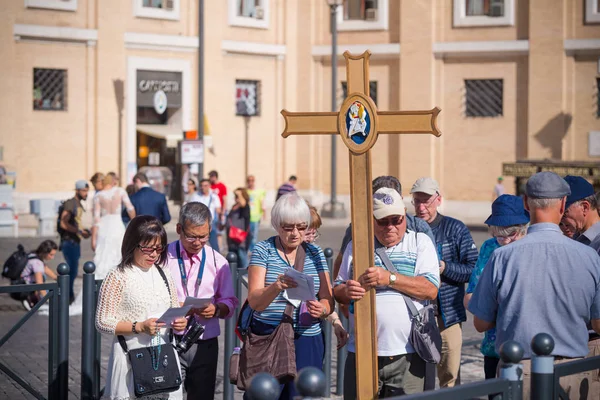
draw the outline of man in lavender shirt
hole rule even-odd
[[[189,398],[213,399],[214,397],[218,357],[218,337],[220,333],[219,319],[231,318],[239,302],[234,293],[229,265],[224,257],[208,245],[212,223],[210,210],[203,203],[191,202],[182,207],[176,229],[180,239],[168,245],[167,265],[172,275],[180,304],[184,303],[186,297],[210,298],[211,302],[207,307],[192,310],[198,317],[201,324],[205,326],[205,331],[197,342],[184,354],[180,356],[184,386]],[[175,334],[176,340],[181,340],[181,335]]]

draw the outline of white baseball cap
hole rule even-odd
[[[396,190],[389,188],[379,188],[373,196],[373,214],[376,219],[381,219],[393,215],[405,215],[406,209],[404,202],[400,194]]]
[[[434,195],[440,191],[438,182],[430,177],[423,177],[416,180],[416,181],[411,189],[410,193],[425,193],[430,195]]]

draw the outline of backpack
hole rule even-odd
[[[65,212],[65,204],[70,200],[66,200],[62,201],[58,209],[57,221],[56,224],[56,230],[60,238],[62,238],[64,234],[68,233],[68,231],[67,231],[61,227],[61,217],[64,210]],[[74,214],[75,213],[77,213],[78,202],[75,202]],[[72,223],[72,222],[75,216],[72,213],[70,220],[68,221]]]
[[[30,259],[39,258],[34,253],[30,254],[26,253],[23,246],[19,244],[17,249],[5,262],[3,267],[2,276],[13,281],[21,279],[21,275],[27,264]]]

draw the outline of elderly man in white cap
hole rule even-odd
[[[350,305],[350,336],[348,344],[348,356],[345,367],[344,390],[344,399],[356,399],[356,381],[354,323],[353,302],[362,298],[369,289],[376,287],[377,346],[379,375],[379,398],[422,392],[425,372],[425,361],[418,356],[408,339],[411,331],[411,319],[403,295],[408,296],[418,310],[424,307],[426,301],[436,299],[439,285],[439,264],[435,248],[430,238],[425,233],[416,233],[406,229],[406,208],[401,196],[395,189],[381,188],[375,192],[373,202],[374,232],[376,245],[375,260],[375,267],[369,268],[357,280],[353,280],[352,241],[346,248],[334,291],[337,302]],[[392,263],[396,271],[390,271],[385,265],[379,254],[383,249]]]

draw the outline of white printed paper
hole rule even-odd
[[[164,312],[162,316],[158,320],[159,322],[163,322],[168,326],[170,326],[174,320],[183,317],[187,315],[192,306],[188,305],[185,305],[181,307],[173,307]]]
[[[298,300],[303,301],[316,300],[314,292],[314,278],[306,274],[299,272],[294,269],[288,269],[285,273],[286,276],[292,278],[296,282],[298,286],[294,288],[290,288],[286,289],[286,293],[288,298],[292,300]]]
[[[204,308],[211,304],[212,302],[212,298],[199,298],[188,296],[185,300],[183,306],[190,306],[193,308],[198,308],[196,309]]]

